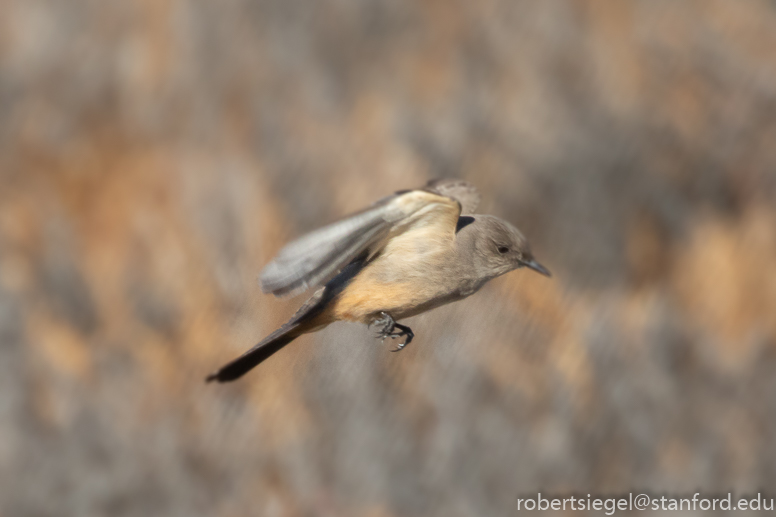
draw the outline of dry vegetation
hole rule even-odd
[[[776,58],[776,3],[763,1],[429,1],[149,0],[124,2],[11,0],[0,5],[0,516],[33,515],[188,516],[428,516],[511,515],[518,494],[641,491],[750,490],[772,487],[776,474]],[[530,237],[537,257],[555,273],[552,280],[521,271],[493,282],[475,297],[409,321],[418,337],[404,353],[392,355],[362,327],[340,324],[297,342],[234,386],[205,386],[203,376],[284,322],[301,302],[261,296],[255,276],[285,241],[398,189],[412,187],[438,176],[465,177],[483,190],[484,210],[513,221]]]

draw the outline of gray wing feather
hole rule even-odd
[[[371,245],[387,236],[393,224],[405,215],[389,202],[396,196],[391,196],[376,203],[368,209],[305,235],[289,244],[280,251],[276,258],[265,267],[260,278],[262,290],[280,296],[296,294],[316,285],[324,283]]]
[[[363,211],[305,235],[287,245],[263,270],[260,279],[262,290],[280,296],[296,294],[311,287],[324,284],[355,258],[367,250],[371,253],[380,248],[385,239],[402,231],[405,224],[409,225],[414,217],[428,212],[430,205],[450,203],[437,196],[443,196],[457,201],[461,206],[473,210],[479,197],[474,188],[463,182],[452,180],[442,180],[429,183],[424,189],[399,192],[379,201]]]
[[[431,180],[424,188],[424,190],[444,196],[455,200],[462,206],[461,215],[467,215],[474,214],[476,209],[480,202],[481,197],[477,189],[469,183],[462,180],[452,179]]]

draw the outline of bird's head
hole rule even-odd
[[[494,216],[482,215],[476,215],[467,229],[472,241],[475,255],[475,265],[482,274],[493,278],[522,267],[527,267],[547,277],[551,276],[550,272],[534,259],[527,240],[519,230],[509,223]]]

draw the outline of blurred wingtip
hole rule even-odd
[[[304,281],[283,282],[271,277],[263,275],[259,279],[259,284],[263,293],[268,294],[272,294],[278,298],[291,297],[300,294],[309,289],[310,285],[308,282]]]
[[[481,196],[475,186],[465,180],[453,178],[441,178],[430,180],[423,189],[447,197],[457,201],[461,206],[461,211],[462,215],[473,214],[481,201]]]
[[[277,264],[273,261],[265,267],[257,280],[263,293],[268,294],[272,294],[277,297],[288,297],[296,295],[306,291],[309,287],[309,283],[301,278],[290,278],[287,276],[281,276]]]

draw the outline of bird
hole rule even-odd
[[[431,180],[421,188],[400,191],[381,199],[365,209],[305,235],[285,246],[260,274],[261,291],[280,297],[295,295],[312,288],[317,288],[290,320],[246,352],[206,377],[206,381],[230,382],[238,379],[301,335],[317,331],[336,321],[360,322],[377,329],[377,338],[404,338],[393,352],[403,350],[414,338],[413,330],[397,321],[465,298],[475,293],[489,280],[520,268],[529,268],[547,277],[551,277],[550,271],[535,260],[526,237],[515,227],[497,216],[474,214],[481,196],[471,183],[456,179]]]

